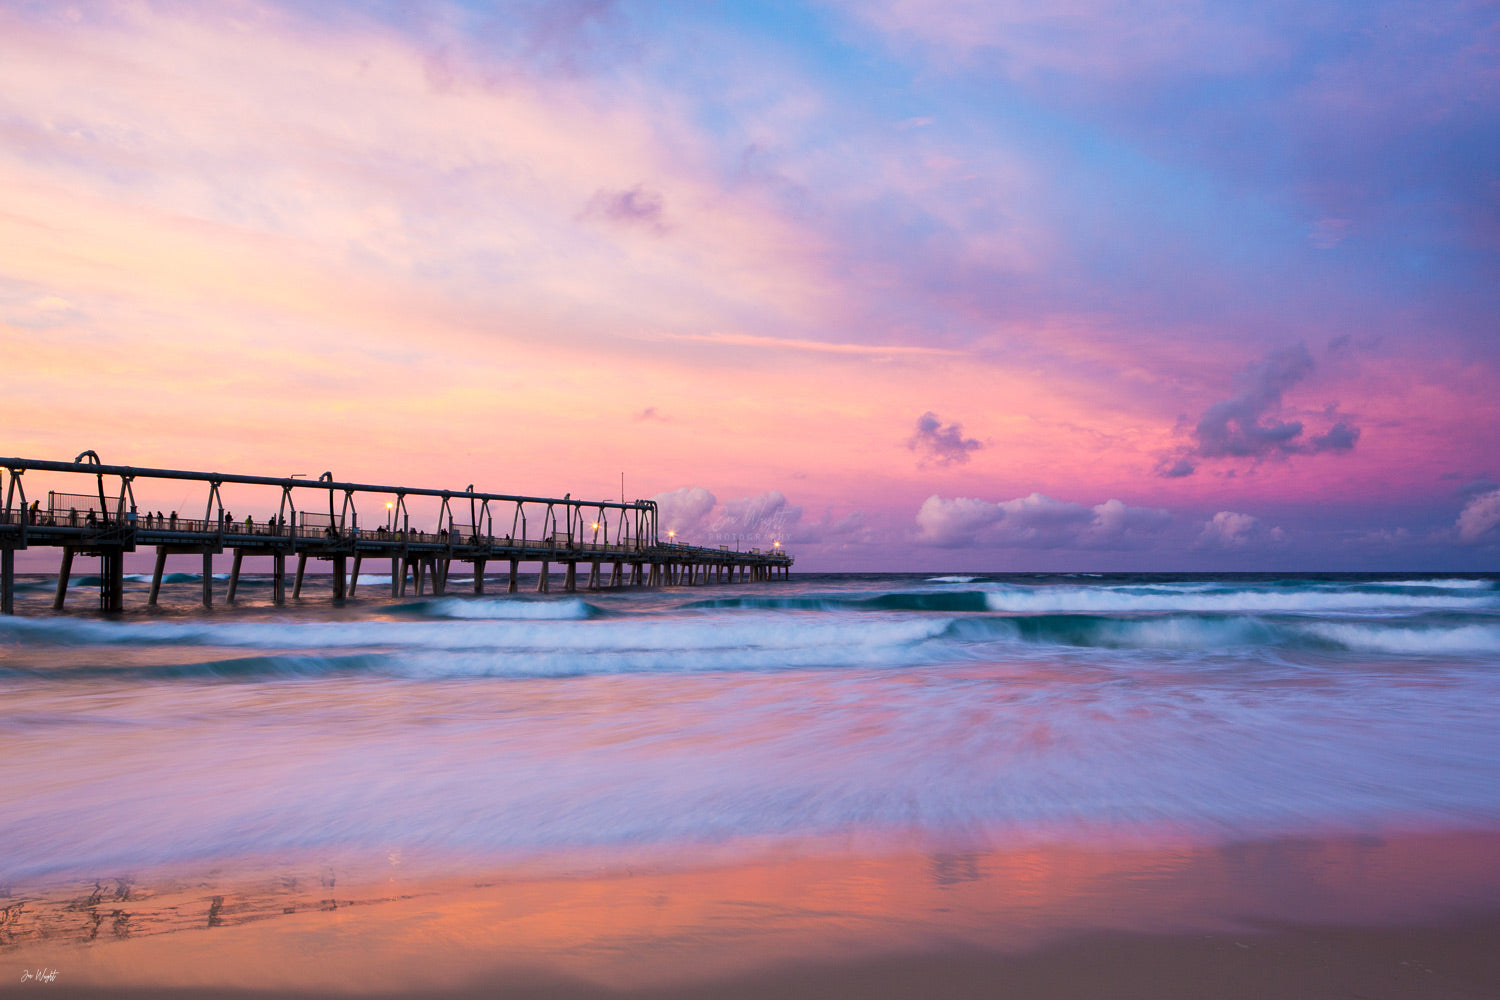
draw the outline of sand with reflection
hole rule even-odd
[[[820,987],[849,995],[903,983],[914,992],[925,976],[947,977],[934,995],[1032,995],[1044,989],[1063,997],[1106,984],[1115,996],[1180,983],[1182,996],[1230,995],[1258,984],[1282,995],[1500,996],[1500,964],[1491,961],[1500,904],[1500,834],[1456,833],[1253,842],[1210,848],[1111,850],[1050,846],[1010,851],[864,854],[823,843],[731,863],[575,870],[565,874],[515,870],[439,878],[398,874],[352,878],[331,870],[264,869],[186,877],[164,875],[26,890],[11,887],[0,937],[7,991],[46,987],[52,996],[233,990],[286,995],[544,994],[564,989],[579,996],[624,992],[773,995]],[[56,968],[53,983],[18,982],[24,969]]]

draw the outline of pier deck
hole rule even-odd
[[[148,603],[156,604],[167,556],[191,554],[202,557],[203,605],[214,603],[213,556],[229,552],[233,557],[225,599],[234,602],[244,558],[269,557],[272,561],[273,603],[285,602],[287,558],[297,559],[291,595],[299,599],[308,560],[330,561],[334,601],[354,596],[364,560],[391,560],[391,596],[405,595],[409,581],[420,595],[429,581],[434,594],[443,594],[452,562],[472,564],[474,593],[484,593],[486,565],[493,562],[508,566],[507,592],[517,592],[520,564],[538,564],[538,591],[551,589],[553,563],[563,566],[562,590],[788,579],[793,558],[775,543],[770,551],[704,547],[659,540],[657,504],[650,500],[595,501],[475,492],[336,482],[328,472],[316,480],[251,476],[105,465],[90,451],[71,463],[0,457],[10,477],[0,518],[0,613],[13,614],[15,552],[40,547],[60,549],[61,561],[53,607],[63,609],[75,556],[101,558],[100,606],[109,612],[123,610],[124,554],[153,547],[157,553]],[[136,510],[136,484],[164,480],[202,484],[206,491],[203,518]],[[225,485],[269,487],[280,491],[277,512],[238,522],[227,512],[219,489]],[[23,477],[27,471],[88,476],[93,487],[88,493],[52,491],[28,501]],[[406,501],[415,497],[441,501],[434,523],[413,527]],[[384,523],[361,527],[358,504],[371,501],[384,507]],[[577,575],[581,563],[588,573],[581,585]]]

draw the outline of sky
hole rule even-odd
[[[0,2],[0,455],[65,461],[90,448],[106,463],[430,487],[609,498],[657,499],[662,527],[695,544],[786,545],[802,570],[1497,570],[1500,557],[1500,5],[1466,0],[995,0],[885,0],[688,4],[564,0],[503,3]]]

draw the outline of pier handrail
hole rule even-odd
[[[202,482],[214,487],[225,484],[277,487],[288,493],[294,489],[327,491],[331,502],[335,491],[345,491],[347,501],[352,493],[382,494],[397,498],[398,503],[411,496],[433,497],[444,501],[445,506],[456,497],[472,501],[563,506],[581,511],[615,509],[647,515],[651,531],[655,535],[657,506],[655,501],[638,499],[633,501],[591,500],[481,492],[471,489],[453,490],[335,481],[330,472],[315,480],[291,477],[270,477],[102,464],[96,461],[86,462],[62,462],[14,457],[0,457],[0,467],[12,472],[35,471],[94,475],[100,477],[101,489],[103,476],[119,476],[128,481],[138,478]]]

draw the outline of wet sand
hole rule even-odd
[[[297,865],[186,876],[164,873],[8,892],[0,935],[0,994],[60,997],[542,996],[787,997],[1496,997],[1500,987],[1500,833],[1454,833],[1256,842],[1209,848],[1058,847],[956,852],[871,851],[829,844],[770,850],[730,862],[513,870],[444,877],[414,875],[396,858],[381,872],[346,873]]]

